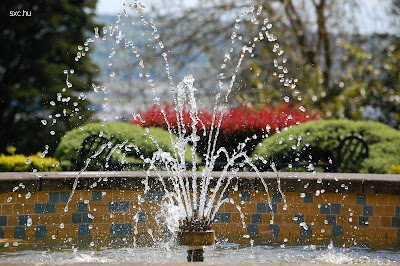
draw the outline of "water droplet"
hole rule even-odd
[[[9,243],[8,242],[4,244],[4,246],[5,248],[9,247]]]
[[[11,202],[13,198],[12,197],[8,197],[7,202],[7,203]]]
[[[55,135],[55,131],[50,131],[50,135]]]
[[[109,76],[114,77],[115,76],[115,72],[113,72],[109,74],[111,75]]]
[[[31,197],[31,193],[29,191],[25,196],[26,199],[29,199]]]
[[[29,228],[32,224],[32,220],[33,219],[29,218],[27,220],[27,225]]]
[[[47,120],[41,120],[41,122],[43,125],[47,125]]]
[[[59,227],[63,229],[64,228],[64,224],[62,222]]]
[[[57,236],[53,235],[51,237],[53,240],[57,238],[55,237]]]
[[[14,242],[13,245],[15,247],[16,247],[20,244],[18,242]]]
[[[70,72],[70,74],[74,74],[74,69],[71,69]]]

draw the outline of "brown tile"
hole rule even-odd
[[[344,203],[347,204],[356,204],[356,197],[357,197],[356,193],[346,193],[345,196]]]
[[[14,238],[14,226],[5,226],[7,227],[3,227],[4,233],[4,238]]]
[[[29,226],[31,227],[26,227],[25,235],[25,239],[29,241],[36,241],[36,234],[35,227],[33,226]]]
[[[251,198],[251,202],[268,202],[268,198],[266,193],[261,191],[260,190],[257,194],[256,192],[251,193],[250,200]],[[272,193],[270,196],[271,200],[272,198]]]
[[[109,204],[106,202],[101,201],[97,202],[93,201],[89,204],[88,209],[89,207],[89,211],[96,213],[109,212]]]
[[[363,215],[363,206],[361,205],[355,205],[351,206],[351,209],[354,216],[359,216]]]
[[[59,225],[60,223],[60,215],[48,214],[41,214],[39,217],[39,224],[44,225]]]
[[[375,194],[367,194],[366,197],[367,197],[366,202],[367,205],[377,205],[377,195]]]
[[[45,203],[49,202],[49,192],[45,192],[41,191],[37,193],[37,202],[40,203]]]
[[[24,207],[24,213],[27,214],[34,214],[34,204],[30,203],[25,203],[23,207]]]
[[[320,213],[320,208],[318,208],[318,204],[310,204],[309,209],[309,213],[315,215],[321,214]]]
[[[243,234],[247,232],[247,230],[245,226],[243,229],[243,224],[239,223],[229,223],[231,224],[226,224],[226,232],[228,233]],[[259,231],[261,227],[262,228],[263,225],[259,225]]]
[[[113,199],[112,200],[113,195],[112,194],[112,190],[105,190],[103,191],[102,192],[102,201],[112,201]]]
[[[92,230],[91,228],[91,233],[92,235],[101,236],[106,236],[110,235],[110,224],[94,224]]]
[[[325,193],[323,194],[322,195],[323,200],[324,198],[324,203],[331,203],[331,204],[335,203],[335,193]]]
[[[0,204],[6,203],[6,193],[0,193]]]
[[[239,212],[237,209],[237,204],[226,203],[224,207],[225,207],[224,210],[224,212],[228,212],[232,213]]]
[[[8,226],[18,226],[18,216],[16,215],[9,215],[8,218]]]
[[[337,215],[337,224],[342,225],[347,225],[349,222],[349,216],[345,215]]]
[[[379,228],[375,228],[375,236],[379,237],[380,238],[386,238],[386,228],[381,228],[377,227]]]
[[[389,201],[389,196],[386,194],[377,194],[377,205],[388,205]]]
[[[306,224],[310,224],[314,222],[315,224],[316,220],[316,215],[305,215],[305,220]]]
[[[374,208],[374,216],[380,217],[381,216],[388,216],[390,215],[385,215],[385,207],[392,207],[394,211],[394,206],[378,206]]]
[[[285,237],[290,235],[290,225],[286,224],[281,224],[283,225],[279,225],[279,229],[280,233],[279,231],[280,236],[281,236]]]
[[[372,216],[370,217],[369,218],[369,226],[372,227],[380,227],[381,225],[381,217]]]
[[[19,215],[24,214],[24,208],[23,204],[14,204],[13,207],[13,214],[15,215]]]
[[[212,228],[215,232],[216,233],[226,233],[226,225],[222,224],[214,224],[213,223]]]
[[[398,229],[392,228],[387,228],[387,238],[392,239],[397,239],[398,235]]]
[[[353,232],[355,236],[364,236],[365,234],[365,229],[362,227],[356,227],[358,228],[354,228]]]
[[[282,214],[275,214],[274,217],[274,222],[278,224],[280,224],[284,223],[284,219],[283,221],[284,215]]]
[[[392,194],[388,195],[388,203],[389,205],[393,205],[397,206],[400,205],[400,197],[399,195],[395,195]]]
[[[391,217],[381,217],[381,226],[384,227],[391,227]]]
[[[268,224],[270,224],[270,222],[272,218],[272,214],[262,214],[262,219],[263,223]],[[274,218],[274,223],[277,223],[275,220]]]
[[[394,216],[395,214],[395,206],[386,206],[382,207],[384,210],[384,215],[382,216]],[[375,209],[377,209],[376,207]]]
[[[12,215],[13,211],[13,204],[3,204],[2,207],[2,214],[5,215]]]
[[[11,204],[17,203],[17,193],[12,192],[10,193],[6,193],[5,198],[6,196],[6,203]]]

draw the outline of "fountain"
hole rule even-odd
[[[231,156],[224,147],[216,149],[216,144],[223,118],[236,77],[246,54],[252,55],[256,43],[265,39],[275,44],[273,49],[279,56],[284,52],[278,49],[277,39],[270,31],[271,26],[266,18],[260,18],[262,6],[245,8],[236,20],[235,30],[238,30],[243,19],[249,18],[254,25],[259,25],[259,30],[252,41],[242,47],[240,55],[227,86],[224,81],[225,77],[224,70],[219,76],[218,84],[220,92],[216,95],[211,129],[209,136],[204,168],[199,174],[197,163],[197,143],[199,139],[197,132],[197,124],[205,125],[199,118],[195,94],[194,79],[191,75],[187,76],[175,88],[170,71],[168,56],[168,52],[164,51],[164,44],[159,38],[157,27],[151,19],[147,20],[143,13],[144,5],[136,1],[128,6],[124,4],[123,16],[118,15],[116,23],[120,23],[125,18],[130,18],[128,7],[138,14],[143,25],[149,29],[164,60],[166,73],[171,88],[178,127],[177,133],[168,129],[173,150],[167,153],[160,148],[149,158],[140,157],[147,166],[147,177],[153,171],[158,175],[168,204],[177,205],[180,210],[177,234],[178,244],[188,246],[188,261],[203,261],[203,246],[215,244],[215,235],[211,227],[213,221],[221,205],[230,201],[223,197],[229,186],[231,181],[237,174],[239,170],[236,162],[247,165],[254,170],[256,175],[260,176],[259,172],[248,156],[243,150],[247,142],[239,144],[237,149]],[[133,40],[128,40],[117,26],[109,25],[109,36],[115,39],[116,44],[125,42],[125,47],[132,50],[136,57],[140,58],[140,51],[135,45]],[[90,157],[76,179],[68,202],[72,199],[79,177],[96,157],[101,154],[107,146],[109,150],[108,159],[117,149],[122,150],[128,142],[124,142],[111,147],[111,143],[104,143],[100,150]],[[293,79],[285,78],[285,71],[275,58],[274,63],[280,78],[283,85],[294,90],[296,86]],[[221,174],[214,187],[211,187],[213,177],[211,175],[217,160],[223,158],[226,162]],[[156,92],[156,87],[150,74],[146,73],[144,77],[153,91],[154,100],[157,105],[161,106],[160,99]],[[231,38],[231,46],[223,61],[223,67],[231,60],[237,33],[233,30]],[[95,28],[95,39],[89,38],[85,47],[96,39],[107,40],[107,29],[103,28],[103,37],[99,36],[99,28]],[[188,144],[191,144],[192,161],[190,166],[191,170],[187,169],[187,164],[185,160]],[[268,186],[262,177],[260,179],[267,194],[268,206],[272,209],[272,203],[268,193]],[[185,124],[183,117],[185,109],[189,111],[191,121],[190,125]],[[167,178],[159,176],[159,165],[161,165],[168,174]],[[67,87],[73,86],[68,79],[68,74],[73,72],[65,70]],[[83,55],[80,48],[77,53],[76,60],[80,59]],[[192,174],[190,180],[183,175],[190,170]],[[141,69],[145,69],[145,62],[140,60],[139,65]],[[145,192],[149,190],[148,179],[145,179]],[[161,108],[166,123],[169,124],[165,111]],[[157,145],[157,141],[151,134],[149,137],[153,143]],[[100,86],[93,84],[95,92],[99,91]],[[112,58],[115,54],[115,49],[113,48],[109,57]],[[283,200],[286,204],[285,196],[279,188]],[[221,96],[225,90],[223,101],[220,107]],[[134,119],[143,119],[138,115],[134,114]],[[173,191],[168,190],[168,185],[172,185]],[[187,127],[191,127],[188,135]],[[240,213],[240,206],[236,206]],[[244,226],[243,214],[241,217]],[[115,76],[113,71],[110,76]],[[217,113],[218,108],[222,111]],[[206,134],[205,127],[203,131]]]
[[[272,164],[273,173],[261,173],[245,151],[247,140],[243,143],[239,143],[236,150],[231,154],[224,148],[216,148],[221,125],[238,72],[246,55],[252,55],[257,42],[266,40],[272,43],[274,52],[279,56],[284,52],[280,50],[267,18],[260,18],[262,6],[245,8],[236,20],[235,30],[240,29],[240,24],[245,18],[260,28],[252,41],[242,47],[235,47],[237,33],[233,30],[229,52],[223,57],[224,65],[231,61],[234,49],[240,49],[241,52],[227,83],[223,70],[218,79],[218,91],[215,98],[211,128],[208,134],[208,144],[203,164],[200,168],[197,150],[197,144],[199,140],[198,126],[205,127],[199,116],[195,94],[194,77],[189,74],[175,86],[171,75],[168,54],[157,33],[158,29],[152,20],[148,20],[143,13],[144,6],[137,1],[128,6],[124,5],[124,14],[117,16],[117,24],[131,16],[127,8],[139,15],[141,23],[149,29],[165,64],[166,75],[172,92],[177,125],[177,131],[168,128],[172,150],[167,151],[162,148],[148,129],[145,134],[151,143],[157,147],[157,151],[149,156],[140,155],[145,171],[139,174],[135,173],[141,179],[133,184],[130,188],[143,188],[143,192],[132,192],[138,203],[133,208],[126,199],[113,191],[109,192],[94,191],[89,195],[76,190],[88,183],[91,189],[100,189],[102,180],[106,183],[123,176],[123,173],[90,173],[86,172],[91,163],[106,150],[108,159],[115,153],[123,153],[131,150],[140,151],[139,147],[127,141],[119,143],[106,142],[85,161],[85,165],[78,174],[74,173],[59,174],[68,181],[63,181],[62,186],[71,188],[71,192],[49,192],[46,199],[50,199],[50,203],[36,203],[34,213],[39,214],[55,213],[60,207],[56,203],[66,203],[63,207],[65,214],[73,210],[71,221],[78,225],[80,235],[88,237],[91,224],[96,217],[91,213],[99,209],[109,207],[110,216],[98,216],[104,219],[114,218],[114,213],[125,212],[131,207],[135,215],[117,216],[120,222],[111,222],[110,236],[134,235],[133,246],[136,247],[136,237],[140,223],[147,222],[142,206],[145,201],[158,201],[159,195],[145,199],[152,192],[154,179],[159,183],[158,192],[163,196],[163,209],[164,221],[168,230],[175,236],[178,244],[187,247],[187,262],[204,261],[204,248],[215,244],[217,238],[212,226],[218,215],[221,207],[231,203],[237,216],[237,222],[241,227],[242,239],[253,248],[253,239],[261,230],[271,238],[278,236],[286,222],[289,233],[276,241],[282,249],[290,242],[288,238],[291,233],[306,243],[310,243],[306,237],[311,237],[311,224],[302,213],[308,211],[305,215],[318,216],[318,211],[326,217],[326,225],[335,226],[331,230],[335,236],[341,236],[347,228],[335,223],[341,219],[338,215],[346,209],[336,202],[331,204],[327,197],[322,199],[314,197],[312,189],[322,191],[321,184],[329,184],[326,190],[331,193],[354,193],[348,197],[353,201],[349,209],[350,217],[361,206],[367,206],[367,198],[363,197],[364,187],[355,186],[351,188],[352,183],[345,177],[321,177],[314,173],[310,176],[305,174],[284,175],[285,180]],[[79,47],[75,59],[79,60],[89,48],[91,42],[113,39],[117,44],[122,43],[139,59],[140,77],[145,79],[152,91],[155,103],[159,106],[167,125],[170,121],[161,106],[161,102],[152,76],[145,71],[146,64],[141,58],[140,49],[134,45],[134,41],[126,38],[116,24],[104,29],[96,28],[94,38],[89,38],[83,47]],[[283,86],[288,87],[297,96],[296,81],[286,77],[285,68],[275,58],[274,63]],[[280,214],[275,217],[278,210],[285,212],[288,208],[287,196],[293,198],[302,200],[297,206],[293,217]],[[35,177],[40,191],[44,188],[49,187],[56,178],[40,173]],[[317,244],[326,245],[325,227],[317,227],[321,233],[315,237]],[[233,182],[244,176],[248,178],[246,189],[239,190]],[[38,225],[34,234],[38,239],[47,233],[48,228]],[[221,172],[213,172],[218,159],[225,162]],[[73,70],[65,70],[67,89],[74,85],[68,80],[69,75],[74,74]],[[107,92],[106,88],[93,84],[94,93]],[[239,195],[237,200],[225,195],[231,190]],[[33,224],[31,218],[23,217],[20,224]],[[185,110],[191,115],[189,125],[183,119]],[[247,220],[244,209],[251,208],[251,222]],[[251,168],[252,173],[239,173],[243,167]],[[26,188],[18,185],[12,192],[21,191]],[[370,208],[363,207],[367,216],[371,214]],[[93,182],[85,179],[90,174],[94,175]],[[109,203],[108,207],[101,203],[106,197]],[[146,231],[154,241],[153,230]],[[140,114],[133,114],[135,119],[142,120]],[[192,158],[189,164],[186,159],[188,152]],[[312,175],[318,176],[316,182],[311,182]],[[227,212],[227,220],[230,221],[232,212]],[[395,196],[385,202],[396,202]],[[314,250],[318,248],[312,243],[309,249]],[[121,184],[115,181],[115,187],[120,189]],[[96,203],[95,207],[90,206],[90,199]],[[22,229],[15,229],[16,232],[22,236]],[[296,230],[288,225],[294,221]],[[116,53],[114,48],[110,55],[111,59]],[[65,224],[61,221],[59,228],[64,229]],[[262,199],[255,199],[260,191]],[[68,234],[67,242],[74,241]],[[76,208],[69,203],[78,202]],[[62,92],[56,96],[62,100]],[[247,222],[251,223],[252,227],[246,227]],[[90,246],[95,246],[95,242],[91,241]],[[271,193],[271,185],[276,193]],[[299,110],[306,111],[302,105]],[[333,249],[330,241],[328,248]],[[313,209],[307,204],[314,204]],[[266,227],[261,227],[263,220]],[[81,100],[87,96],[81,95]],[[274,223],[279,220],[280,224]]]

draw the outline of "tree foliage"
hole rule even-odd
[[[97,0],[71,1],[66,0],[56,1],[45,0],[41,1],[7,1],[0,6],[1,13],[6,16],[15,11],[31,11],[31,16],[10,16],[7,23],[1,23],[0,30],[0,38],[1,48],[3,52],[0,58],[0,85],[1,89],[0,100],[0,152],[8,145],[16,146],[18,152],[30,154],[44,148],[45,144],[54,144],[64,130],[79,122],[78,118],[71,116],[75,108],[85,109],[82,103],[80,107],[74,106],[74,102],[79,102],[75,90],[85,91],[96,73],[95,67],[86,56],[79,61],[75,61],[74,56],[77,52],[77,46],[83,44],[95,25],[93,19],[95,7]],[[45,128],[40,124],[40,120],[46,118],[50,124],[57,113],[65,119],[59,118],[55,126],[57,134],[53,136],[49,135],[49,129]],[[57,101],[56,94],[62,92],[62,98],[66,99],[61,107],[58,103],[54,106],[50,105],[50,101]],[[73,85],[72,89],[66,86],[66,77],[64,70],[69,72],[69,80]],[[75,74],[70,73],[71,68]],[[80,115],[84,115],[82,109]]]

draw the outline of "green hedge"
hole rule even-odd
[[[369,157],[364,160],[360,165],[352,169],[353,172],[374,173],[393,173],[392,165],[400,164],[400,131],[381,123],[368,121],[330,120],[311,121],[310,122],[287,129],[266,139],[262,142],[262,146],[257,147],[253,155],[254,159],[261,155],[264,159],[276,162],[294,162],[296,158],[299,158],[299,162],[307,162],[310,154],[314,159],[320,156],[325,157],[334,149],[339,145],[339,141],[344,138],[351,135],[360,136],[367,142],[369,149]],[[343,169],[346,173],[349,169]]]
[[[77,128],[67,132],[56,149],[55,156],[61,163],[63,170],[69,171],[82,169],[85,163],[85,159],[80,156],[80,151],[82,143],[89,135],[103,135],[109,139],[112,139],[113,143],[121,143],[128,139],[128,144],[135,144],[141,152],[138,155],[133,148],[129,156],[125,160],[132,163],[141,163],[140,154],[142,154],[145,158],[152,157],[153,153],[158,149],[149,136],[153,136],[160,148],[167,152],[171,152],[171,143],[168,131],[158,128],[149,128],[149,133],[146,135],[146,129],[140,126],[117,122],[111,123],[89,123],[80,128]],[[88,170],[105,170],[106,153],[104,152],[89,164]],[[121,161],[122,153],[117,150],[112,157],[112,162],[117,163]],[[188,144],[185,159],[187,161],[191,161],[191,151]]]
[[[40,172],[57,171],[61,170],[59,163],[56,159],[52,158],[41,158],[39,154],[28,156],[17,154],[19,155],[8,155],[0,154],[0,172],[29,172],[36,171]]]

